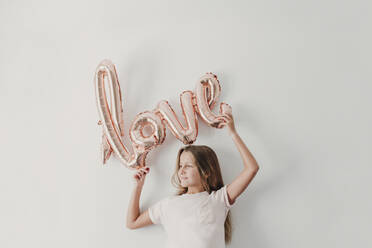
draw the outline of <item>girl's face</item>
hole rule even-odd
[[[183,151],[180,156],[180,161],[178,174],[182,187],[196,186],[200,186],[201,184],[201,178],[194,158],[191,152],[187,151]]]

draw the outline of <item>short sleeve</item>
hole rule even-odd
[[[228,209],[230,209],[233,205],[234,207],[234,203],[232,204],[231,205],[228,199],[227,189],[227,185],[222,186],[219,190],[211,192],[214,199],[218,202],[222,204]]]
[[[162,224],[163,222],[165,210],[165,207],[167,198],[165,198],[161,200],[150,206],[148,210],[151,221],[155,224]]]

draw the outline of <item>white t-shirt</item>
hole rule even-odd
[[[166,248],[225,248],[225,242],[224,223],[229,210],[235,203],[231,205],[228,200],[226,188],[226,185],[216,191],[212,191],[209,195],[207,191],[192,194],[174,195],[164,198],[151,206],[148,211],[150,218],[154,224],[161,224],[167,233],[167,244]]]

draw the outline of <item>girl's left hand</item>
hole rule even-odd
[[[227,126],[230,134],[236,132],[234,121],[232,114],[224,114],[222,117],[223,120],[226,120],[220,124],[219,127],[222,128],[226,126]]]

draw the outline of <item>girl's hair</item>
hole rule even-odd
[[[192,153],[196,161],[196,165],[201,176],[203,189],[204,188],[209,194],[213,191],[217,191],[224,186],[224,184],[222,176],[221,171],[217,157],[214,151],[210,147],[203,145],[188,145],[183,147],[178,151],[176,165],[176,169],[171,179],[172,184],[178,189],[176,195],[181,195],[187,192],[188,188],[181,185],[178,175],[181,152],[188,151]],[[230,211],[229,211],[226,218],[224,225],[225,231],[225,243],[227,244],[231,243],[232,229]]]

